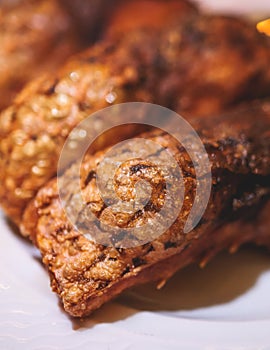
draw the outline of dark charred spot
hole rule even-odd
[[[194,178],[194,174],[193,174],[190,172],[184,169],[182,169],[182,170],[184,177],[187,177]]]
[[[86,187],[93,179],[97,178],[96,177],[96,172],[93,170],[91,170],[88,174],[86,178],[84,183]]]
[[[100,282],[99,283],[99,284],[97,288],[97,290],[100,290],[105,288],[109,285],[109,281],[102,281]]]
[[[14,122],[16,120],[17,116],[17,112],[15,111],[13,111],[11,115],[11,121]]]
[[[45,92],[45,94],[49,96],[55,93],[55,89],[58,82],[58,80],[57,78],[51,86],[50,84],[50,86]]]
[[[70,232],[71,229],[69,225],[64,223],[62,225],[58,226],[55,230],[56,235],[65,235],[65,234]]]
[[[135,268],[140,266],[146,264],[146,261],[144,259],[137,257],[135,258],[133,258],[132,261],[133,267]]]
[[[106,258],[106,254],[103,252],[100,254],[99,255],[97,259],[98,261],[102,261]]]
[[[127,266],[122,273],[121,276],[122,277],[126,274],[130,272],[130,268],[131,267]]]
[[[249,45],[247,39],[245,35],[243,35],[242,30],[237,31],[235,30],[231,30],[233,31],[229,31],[228,33],[230,37],[230,41],[231,41],[233,47],[236,47],[240,49],[241,46],[241,51],[244,50],[245,55],[243,55],[244,58],[247,54],[249,58],[252,53],[249,49],[248,51]]]
[[[143,211],[142,210],[138,210],[133,216],[131,220],[132,220],[132,221],[137,219],[141,217],[143,215]]]
[[[155,212],[159,212],[160,210],[160,208],[155,205],[152,201],[149,201],[144,208],[146,210],[144,211]]]
[[[164,249],[166,250],[172,248],[176,248],[177,244],[174,242],[168,241],[164,243]]]
[[[165,181],[163,181],[159,183],[159,190],[163,192],[166,191],[167,187],[167,185]]]
[[[152,244],[151,243],[148,249],[147,248],[147,253],[149,253],[153,251],[155,251],[155,250]]]
[[[82,111],[82,112],[87,110],[91,107],[90,106],[89,104],[82,101],[78,103],[78,108],[79,106],[80,111]]]
[[[184,153],[186,151],[184,146],[180,144],[177,145],[177,149],[178,149],[180,153]]]
[[[108,260],[111,261],[117,261],[117,258],[111,257],[109,257]]]
[[[137,173],[138,172],[142,170],[147,169],[153,167],[150,165],[142,164],[138,164],[130,167],[130,171],[132,175]]]

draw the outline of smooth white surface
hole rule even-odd
[[[38,253],[32,246],[16,235],[0,215],[0,350],[54,350],[59,349],[82,350],[94,350],[113,349],[122,350],[145,349],[224,350],[270,349],[270,255],[258,250],[244,250],[232,257],[225,254],[219,257],[202,272],[193,267],[181,272],[161,291],[157,293],[151,285],[137,288],[127,293],[116,301],[105,306],[86,321],[72,321],[59,307],[57,297],[50,291],[47,274],[41,264]],[[199,1],[199,3],[209,3],[211,9],[252,15],[259,14],[263,16],[270,15],[270,1],[222,0]]]
[[[195,2],[201,5],[204,9],[212,11],[224,13],[225,12],[232,14],[245,15],[253,16],[254,15],[259,15],[263,17],[264,13],[266,16],[270,15],[270,0],[255,0],[257,1],[251,0],[195,0]]]

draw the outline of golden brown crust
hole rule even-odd
[[[201,116],[217,113],[242,100],[269,95],[269,85],[270,73],[269,69],[270,39],[265,36],[258,34],[254,25],[239,19],[222,16],[201,16],[192,20],[187,20],[182,26],[182,30],[169,29],[163,34],[171,39],[167,41],[161,38],[161,49],[171,70],[160,84],[160,101],[177,101],[176,111],[184,113]]]
[[[90,114],[113,103],[133,101],[145,101],[152,102],[176,109],[187,117],[194,114],[207,115],[221,110],[245,98],[264,95],[269,91],[270,78],[269,73],[269,40],[259,35],[251,25],[237,19],[214,16],[195,16],[165,28],[133,32],[123,37],[102,43],[73,59],[57,74],[45,77],[27,86],[17,98],[13,105],[0,115],[0,178],[2,185],[0,189],[0,199],[6,212],[15,222],[19,223],[23,209],[39,188],[55,174],[60,151],[67,136],[73,127]]]
[[[1,152],[0,168],[4,170],[0,176],[0,180],[3,185],[0,190],[0,195],[2,204],[7,213],[18,224],[24,205],[35,195],[35,191],[55,175],[59,155],[62,147],[70,131],[82,120],[98,110],[117,102],[142,100],[153,101],[151,90],[150,80],[144,86],[141,82],[145,74],[151,75],[152,68],[150,63],[143,63],[140,59],[140,52],[134,57],[132,52],[126,49],[124,43],[119,43],[117,51],[114,44],[106,43],[91,49],[67,64],[57,75],[43,77],[29,85],[16,99],[13,105],[1,114],[0,118]],[[134,48],[137,45],[135,35]]]
[[[202,265],[220,250],[231,247],[234,249],[244,242],[251,241],[270,246],[268,227],[261,224],[258,229],[254,230],[256,214],[266,223],[268,218],[267,211],[269,204],[264,208],[265,202],[269,201],[270,189],[269,185],[270,167],[269,157],[270,145],[270,112],[269,103],[251,105],[216,119],[214,130],[212,121],[192,121],[201,136],[210,158],[212,166],[212,194],[206,211],[198,226],[188,234],[183,234],[183,227],[192,206],[196,190],[196,179],[193,167],[184,149],[170,136],[159,131],[145,133],[141,136],[145,139],[156,141],[171,152],[183,171],[185,187],[185,198],[181,212],[173,225],[163,234],[152,242],[133,248],[124,249],[118,248],[119,240],[114,240],[114,236],[104,231],[113,246],[107,247],[94,243],[74,228],[66,216],[59,199],[56,179],[40,190],[36,198],[26,210],[24,218],[24,230],[30,231],[32,237],[42,254],[44,263],[49,270],[53,290],[58,293],[67,312],[74,316],[85,316],[125,289],[135,284],[153,280],[169,278],[178,268],[195,261],[202,261]],[[100,221],[104,218],[106,223],[115,223],[115,215],[102,216],[108,208],[104,204],[97,189],[95,175],[89,178],[88,174],[96,171],[97,165],[106,153],[106,150],[87,156],[82,165],[82,192],[86,203],[81,210],[92,207]],[[124,173],[129,180],[115,184],[119,195],[129,193],[135,181],[133,171]],[[149,208],[147,204],[138,216],[129,217],[125,227],[135,227],[148,219]],[[75,165],[64,174],[65,188],[73,189]],[[154,190],[159,191],[158,177],[152,173],[151,178],[154,184]],[[144,163],[139,170],[140,175],[146,175],[149,170]],[[69,199],[67,206],[74,201],[77,193],[73,190],[73,195]],[[156,205],[150,207],[151,215],[157,215]],[[248,224],[251,215],[255,221]],[[243,224],[244,230],[238,230]]]
[[[110,9],[108,3],[112,4],[111,0],[101,0],[76,2],[75,7],[73,2],[57,0],[17,0],[15,1],[2,1],[0,5],[0,54],[1,58],[0,63],[0,92],[1,96],[0,105],[0,110],[10,105],[13,99],[16,95],[27,82],[46,72],[54,73],[55,69],[63,65],[67,58],[81,50],[100,37],[101,28],[106,26],[110,13]],[[82,32],[80,25],[82,23],[87,23],[87,28]],[[114,1],[115,12],[118,4]],[[88,12],[84,9],[89,7]],[[87,20],[83,17],[87,15]],[[107,11],[103,10],[108,7]]]
[[[16,94],[22,88],[25,83],[34,78],[43,72],[52,71],[61,65],[67,57],[76,52],[82,47],[78,36],[74,35],[74,24],[67,12],[59,4],[57,0],[22,0],[12,6],[0,6],[0,93],[1,97],[0,104],[0,110],[9,105]]]

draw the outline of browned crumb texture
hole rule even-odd
[[[112,13],[112,8],[116,11],[119,0],[114,1],[114,6],[110,0],[76,1],[76,5],[73,1],[59,0],[21,0],[11,1],[5,0],[0,2],[0,54],[1,58],[0,71],[0,110],[10,105],[16,95],[26,83],[45,72],[53,72],[62,65],[70,56],[86,47],[91,43],[99,39],[108,20]],[[85,24],[82,29],[80,25],[85,22]]]
[[[119,239],[107,232],[108,238],[114,247],[107,247],[93,243],[73,227],[67,219],[60,203],[57,187],[57,179],[53,180],[41,190],[25,212],[23,229],[28,231],[42,254],[44,263],[50,274],[52,288],[60,297],[67,312],[73,316],[85,316],[130,286],[147,281],[167,279],[179,268],[195,261],[204,264],[221,249],[229,248],[233,251],[243,243],[249,241],[270,246],[269,230],[268,225],[270,164],[269,160],[270,142],[270,104],[266,102],[259,104],[252,104],[212,120],[197,121],[193,120],[193,124],[201,137],[208,153],[212,167],[212,192],[208,207],[198,226],[188,234],[183,234],[183,227],[194,201],[196,188],[196,175],[192,164],[187,153],[172,137],[159,131],[153,131],[140,135],[145,139],[156,141],[172,153],[184,173],[185,197],[182,209],[176,221],[163,235],[151,242],[135,248],[123,249],[118,247]],[[82,165],[82,176],[81,180],[83,196],[86,202],[80,213],[82,217],[86,208],[91,208],[99,219],[93,222],[98,225],[102,225],[102,219],[107,223],[115,224],[118,217],[113,214],[102,216],[111,209],[105,207],[97,188],[95,174],[97,165],[106,153],[105,150],[94,155],[87,155]],[[121,196],[131,192],[138,175],[145,178],[150,174],[152,180],[154,193],[160,191],[159,179],[137,158],[133,160],[137,165],[139,172],[127,171],[122,183],[116,182],[116,192]],[[130,217],[126,212],[122,215],[127,227],[133,227],[146,222],[150,216],[159,215],[156,205],[148,205],[137,215]],[[66,205],[76,202],[76,190],[74,193],[74,174],[76,167],[72,166],[64,175],[65,187],[70,189],[73,194]]]
[[[57,0],[21,0],[11,6],[5,6],[5,3],[0,5],[0,97],[0,109],[2,109],[10,104],[16,93],[22,88],[25,83],[44,72],[51,71],[60,66],[65,59],[70,55],[78,51],[82,46],[80,43],[79,36],[74,36],[75,29],[74,24],[71,18]]]
[[[17,98],[13,105],[1,114],[0,119],[0,200],[6,213],[18,224],[25,206],[34,196],[37,190],[55,175],[58,158],[64,142],[71,129],[91,113],[115,103],[134,101],[147,101],[170,107],[182,113],[187,117],[191,115],[210,115],[244,99],[267,94],[270,86],[269,59],[269,40],[256,32],[254,26],[237,19],[218,16],[201,16],[195,15],[179,21],[166,27],[131,32],[118,38],[100,44],[73,59],[57,74],[50,75],[40,79],[27,86]],[[131,127],[130,134],[138,132]],[[102,139],[100,147],[104,144]]]

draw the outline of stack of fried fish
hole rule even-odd
[[[3,6],[0,12],[1,49],[0,53],[1,71],[0,83],[1,107],[8,106],[0,115],[0,198],[2,207],[8,217],[19,227],[22,234],[30,238],[41,251],[43,262],[49,272],[52,288],[60,297],[65,309],[71,316],[84,317],[126,289],[139,283],[167,280],[180,268],[194,262],[203,265],[221,250],[228,249],[233,252],[244,243],[249,242],[270,247],[269,217],[270,179],[270,98],[270,38],[257,32],[254,24],[240,18],[202,13],[195,5],[184,0],[143,0],[115,1],[113,6],[106,0],[78,1],[74,12],[72,2],[22,0],[12,6]],[[196,196],[196,175],[194,166],[187,153],[173,136],[160,130],[135,127],[111,130],[110,137],[105,135],[85,157],[81,166],[81,189],[86,203],[81,211],[91,207],[97,218],[106,217],[107,224],[115,224],[120,216],[107,208],[99,192],[96,176],[98,164],[106,155],[113,141],[135,136],[158,143],[172,154],[182,171],[185,190],[183,206],[175,222],[159,237],[148,243],[124,249],[114,237],[109,237],[112,244],[105,246],[92,241],[71,224],[61,203],[56,178],[59,156],[69,134],[81,121],[103,108],[125,102],[147,102],[164,106],[182,115],[193,127],[200,137],[210,159],[212,180],[210,199],[205,212],[197,226],[188,234],[184,234],[184,226]],[[140,177],[151,179],[153,193],[158,197],[161,186],[156,172],[151,172],[151,164],[136,157],[131,163],[133,168],[125,171],[125,178],[116,184],[117,194],[124,197],[131,192]],[[159,211],[155,203],[149,203],[133,215],[122,213],[121,219],[126,229],[144,223]],[[76,203],[77,188],[73,181],[77,167],[76,162],[68,165],[62,175],[71,195],[68,201]],[[31,81],[13,98],[20,88],[34,77]],[[70,57],[73,53],[83,48],[82,52]]]

